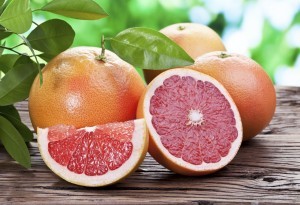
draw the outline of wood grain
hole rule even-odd
[[[73,185],[60,179],[47,168],[42,160],[38,151],[36,142],[31,143],[30,151],[32,160],[32,168],[27,170],[12,161],[3,148],[0,148],[0,204],[7,204],[208,204],[217,204],[221,205],[228,204],[300,204],[300,88],[284,87],[277,87],[277,107],[275,116],[269,126],[257,137],[243,144],[236,158],[226,167],[213,175],[202,177],[187,177],[178,175],[167,170],[158,164],[148,155],[139,169],[129,177],[116,185],[103,188],[87,188]],[[16,105],[21,114],[23,122],[30,125],[26,101]]]

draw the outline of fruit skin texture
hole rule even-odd
[[[260,65],[250,58],[238,54],[225,52],[212,52],[197,58],[194,65],[187,67],[196,70],[211,76],[220,82],[229,92],[237,106],[241,116],[243,127],[243,141],[248,140],[254,137],[262,131],[270,122],[274,114],[276,106],[276,94],[274,86],[270,78]]]
[[[43,69],[43,86],[39,85],[39,76],[37,76],[32,85],[29,97],[29,110],[30,116],[34,129],[38,127],[43,128],[52,126],[58,124],[64,124],[73,125],[77,128],[112,122],[125,121],[135,119],[136,109],[140,96],[145,88],[145,84],[134,67],[122,60],[115,54],[107,49],[105,52],[105,61],[94,59],[101,54],[101,49],[92,47],[77,47],[66,50],[50,61]]]
[[[227,51],[221,39],[217,33],[213,30],[207,26],[195,23],[177,23],[168,26],[160,30],[161,34],[162,33],[172,40],[181,47],[194,59],[200,56],[209,52],[216,51]],[[166,70],[144,70],[144,74],[146,82],[149,83],[159,74]]]
[[[152,89],[153,85],[157,79],[161,76],[165,75],[165,74],[170,71],[166,71],[157,76],[146,88],[141,97],[138,104],[137,113],[137,119],[144,118],[148,127],[149,135],[149,144],[148,151],[153,158],[160,164],[176,173],[188,176],[201,176],[211,174],[223,168],[223,166],[216,169],[210,169],[198,171],[199,170],[194,170],[174,162],[168,158],[162,149],[160,149],[151,132],[148,125],[147,120],[152,121],[146,118],[146,109],[149,109],[145,105],[145,98],[150,89]],[[233,100],[228,92],[224,88],[223,92],[227,93],[227,98],[229,98],[233,104],[237,125],[240,134],[236,142],[237,146],[236,152],[233,155],[235,156],[241,144],[243,131],[241,123],[241,119],[238,111]],[[171,70],[173,71],[179,70],[180,73],[183,70],[191,70],[186,68],[175,68]],[[216,81],[214,78],[212,81]],[[206,76],[209,78],[211,76]]]
[[[159,31],[168,37],[181,47],[194,59],[206,53],[214,51],[226,51],[225,47],[221,39],[217,33],[213,30],[207,26],[195,23],[178,23],[165,27]]]

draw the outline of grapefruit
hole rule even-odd
[[[101,48],[89,47],[77,47],[66,50],[50,61],[43,69],[43,75],[44,81],[41,87],[39,81],[39,76],[36,77],[31,88],[29,98],[29,111],[32,124],[34,128],[38,127],[42,128],[49,127],[59,124],[68,124],[73,125],[77,128],[112,122],[120,122],[135,119],[137,105],[140,97],[145,88],[145,83],[133,66],[120,59],[117,55],[108,50],[105,51],[105,60],[97,60],[101,53]]]
[[[47,166],[56,174],[65,180],[71,183],[84,186],[92,187],[109,185],[117,182],[134,172],[144,159],[148,148],[148,136],[144,119],[140,119],[124,122],[112,123],[77,129],[73,126],[67,125],[58,125],[47,128],[37,128],[37,138],[40,152],[43,159]]]
[[[177,173],[185,175],[203,175],[215,172],[228,164],[236,155],[242,141],[242,126],[240,117],[236,106],[230,95],[222,85],[212,77],[190,69],[181,68],[177,68],[166,71],[155,78],[148,86],[139,102],[138,108],[137,117],[145,118],[150,135],[149,146],[149,153],[161,164],[167,168]]]
[[[237,54],[226,52],[211,52],[196,59],[195,64],[188,67],[206,74],[218,80],[229,92],[237,106],[242,119],[243,129],[243,140],[249,140],[261,132],[270,122],[274,114],[276,106],[276,94],[274,86],[268,75],[260,65],[248,57]]]
[[[159,31],[162,33],[172,40],[181,47],[194,59],[206,53],[214,51],[224,51],[226,50],[222,40],[216,32],[207,26],[201,24],[193,23],[178,23],[167,26]],[[152,80],[159,74],[165,70],[148,70],[143,70],[146,82],[148,83]]]

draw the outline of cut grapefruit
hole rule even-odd
[[[205,175],[216,171],[227,165],[236,155],[242,141],[242,126],[240,116],[236,106],[230,95],[220,83],[211,77],[191,69],[179,68],[169,70],[156,77],[148,86],[145,92],[139,102],[137,116],[145,118],[150,133],[149,152],[158,162],[167,168],[177,173],[185,175]]]
[[[125,122],[111,123],[92,127],[88,127],[77,129],[73,126],[65,125],[58,125],[42,129],[38,127],[38,142],[41,155],[47,166],[56,174],[67,181],[79,185],[92,187],[109,185],[119,181],[132,173],[141,163],[145,157],[148,147],[148,136],[144,119],[139,119]]]

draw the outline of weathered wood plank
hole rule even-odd
[[[11,160],[2,147],[0,149],[0,204],[108,204],[217,204],[221,205],[228,204],[272,204],[276,203],[283,204],[300,204],[300,88],[292,87],[277,87],[277,107],[275,115],[271,123],[259,136],[243,144],[236,158],[226,167],[213,175],[202,177],[187,177],[178,175],[160,166],[149,154],[139,169],[132,175],[118,184],[103,188],[87,188],[74,185],[64,181],[51,172],[45,165],[38,151],[36,142],[31,143],[30,151],[32,160],[32,169],[26,170]],[[26,100],[16,105],[25,124],[31,127]]]
[[[54,175],[44,164],[37,150],[36,143],[32,143],[31,151],[32,159],[32,168],[29,170],[24,169],[12,162],[2,149],[0,151],[1,172],[0,170],[1,188],[0,198],[6,202],[25,202],[23,197],[29,196],[29,201],[33,196],[35,202],[42,202],[51,197],[51,203],[56,204],[60,202],[64,197],[68,197],[68,202],[73,203],[77,202],[90,204],[107,203],[167,203],[207,201],[224,202],[277,202],[283,203],[288,201],[289,203],[300,202],[300,135],[275,135],[265,136],[261,135],[255,139],[244,144],[236,157],[231,164],[222,170],[208,177],[186,177],[175,174],[167,170],[159,165],[148,155],[140,169],[131,176],[120,183],[106,188],[88,188],[76,186],[62,180]]]

